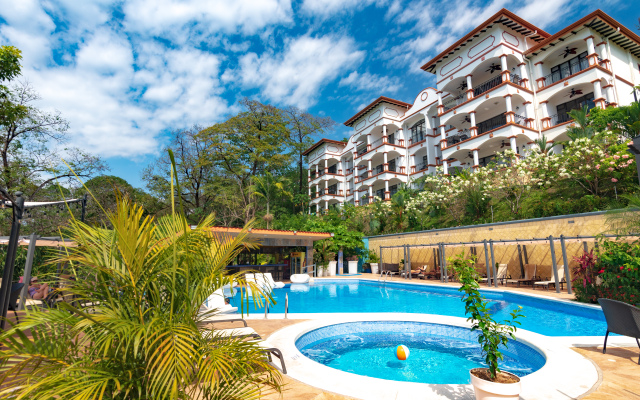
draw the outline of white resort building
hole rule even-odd
[[[521,156],[525,156],[533,141],[543,135],[552,143],[567,140],[565,129],[572,122],[567,111],[583,107],[611,107],[630,104],[634,99],[633,87],[640,84],[640,37],[599,9],[552,35],[540,29],[504,8],[420,68],[436,76],[437,88],[427,88],[418,93],[412,104],[381,96],[344,123],[354,130],[347,143],[323,139],[305,151],[309,167],[310,211],[320,211],[346,202],[358,205],[366,204],[375,197],[388,200],[402,183],[409,184],[425,174],[434,174],[437,166],[442,166],[444,173],[455,173],[455,167],[467,169],[487,165],[501,149],[510,148]],[[553,151],[562,151],[558,144]]]

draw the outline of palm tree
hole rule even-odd
[[[268,171],[262,176],[254,176],[252,179],[252,183],[251,190],[254,195],[265,199],[266,203],[266,214],[264,218],[267,224],[267,229],[269,229],[270,222],[274,219],[270,212],[270,203],[280,194],[287,196],[285,197],[293,198],[293,195],[288,191],[285,188],[289,183],[288,179],[281,177],[275,177]]]
[[[75,297],[72,302],[61,302],[55,309],[30,311],[18,324],[0,335],[0,397],[19,399],[118,399],[259,399],[268,391],[281,391],[282,377],[269,363],[256,343],[238,338],[229,338],[202,326],[203,319],[211,315],[198,311],[206,298],[224,285],[239,283],[243,294],[242,309],[248,306],[247,285],[239,275],[227,274],[225,267],[244,247],[253,248],[256,244],[247,241],[246,230],[234,239],[212,234],[213,216],[208,216],[192,230],[183,214],[174,212],[157,220],[144,216],[144,210],[125,198],[119,201],[115,210],[107,213],[110,229],[92,226],[73,220],[68,229],[68,238],[78,245],[52,261],[68,265],[73,278],[64,290]],[[257,303],[265,301],[257,287],[250,285]]]
[[[590,124],[588,120],[588,113],[589,109],[587,105],[586,105],[581,109],[572,110],[568,112],[569,116],[574,120],[577,126],[568,127],[566,132],[568,137],[573,141],[582,138],[590,138],[594,136],[595,132],[594,128]]]
[[[532,142],[537,146],[538,150],[541,154],[547,155],[551,150],[553,146],[553,144],[552,143],[548,143],[546,136],[543,134],[540,138],[536,139]]]

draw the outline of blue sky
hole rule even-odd
[[[342,123],[381,94],[411,103],[422,88],[434,85],[432,75],[420,70],[421,65],[503,7],[507,8],[552,34],[599,7],[635,32],[640,12],[635,1],[603,0],[599,1],[531,0],[520,2],[493,1],[391,0],[183,0],[42,0],[0,0],[0,44],[15,45],[23,51],[23,79],[29,81],[42,96],[39,107],[49,110],[59,110],[70,123],[70,136],[73,144],[103,157],[111,168],[111,174],[123,177],[135,186],[143,187],[140,171],[158,155],[167,138],[167,132],[196,124],[211,125],[238,111],[237,101],[246,95],[278,106],[294,105],[318,115],[330,116],[340,124],[328,137],[338,139],[350,134]]]

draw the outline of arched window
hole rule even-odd
[[[419,142],[425,139],[426,129],[424,118],[411,127],[410,129],[411,133],[411,143],[414,144]]]

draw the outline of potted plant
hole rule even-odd
[[[487,368],[475,368],[470,371],[471,379],[477,400],[488,399],[512,399],[517,400],[521,391],[520,378],[513,374],[500,370],[499,363],[503,358],[500,347],[507,347],[510,338],[515,340],[516,325],[521,324],[516,320],[522,316],[520,307],[510,312],[511,318],[497,323],[492,317],[488,301],[479,293],[478,274],[474,267],[475,259],[465,259],[463,253],[459,255],[448,260],[461,283],[460,291],[464,293],[463,299],[468,320],[473,323],[471,330],[479,332],[478,341],[481,347]]]
[[[371,273],[373,274],[377,274],[379,269],[379,258],[377,254],[373,250],[369,250],[369,261],[371,268]]]
[[[314,261],[316,265],[316,273],[318,277],[328,276],[328,271],[330,264],[335,258],[335,253],[331,251],[331,247],[329,242],[325,240],[321,244],[318,248],[314,253]]]
[[[348,257],[348,274],[357,274],[358,260],[358,256],[354,255],[355,256]]]

